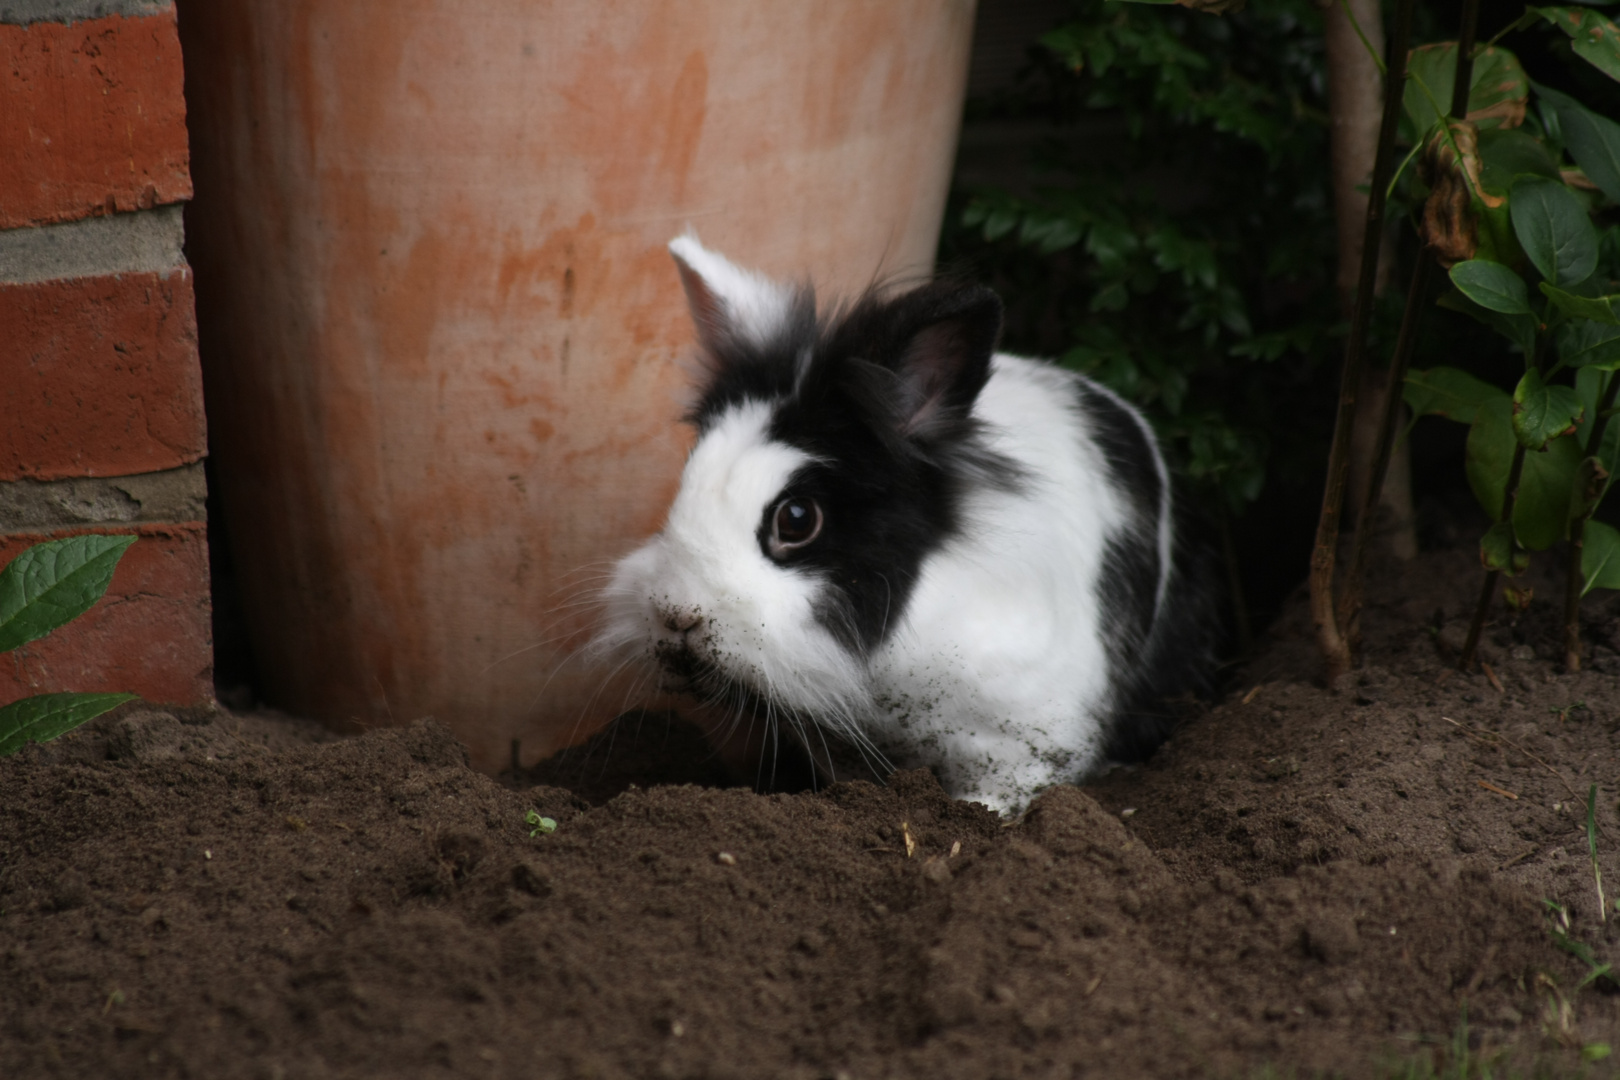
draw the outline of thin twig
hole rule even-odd
[[[1478,738],[1497,741],[1508,746],[1545,769],[1562,783],[1576,801],[1585,803],[1581,797],[1563,776],[1543,759],[1514,742],[1498,732],[1477,728],[1442,716],[1443,720]]]
[[[1579,627],[1579,609],[1584,579],[1582,568],[1584,553],[1584,530],[1590,514],[1578,518],[1570,524],[1570,545],[1566,570],[1565,595],[1565,618],[1563,638],[1565,666],[1566,672],[1575,673],[1581,671],[1581,645]]]
[[[1372,531],[1373,518],[1393,453],[1396,421],[1403,398],[1402,391],[1434,265],[1431,249],[1426,244],[1419,252],[1409,288],[1394,354],[1390,363],[1383,410],[1375,444],[1375,459],[1367,490],[1357,513],[1349,566],[1339,604],[1339,620],[1354,650],[1360,645],[1359,617],[1362,604],[1364,565]]]
[[[1466,119],[1470,95],[1474,60],[1474,46],[1477,35],[1478,14],[1480,5],[1479,0],[1466,0],[1462,13],[1457,52],[1457,59],[1450,116],[1459,120]]]
[[[1349,23],[1354,30],[1372,61],[1377,68],[1381,76],[1387,77],[1388,73],[1386,64],[1383,58],[1378,55],[1360,24],[1351,10],[1346,0],[1339,0],[1339,5]],[[1404,50],[1401,51],[1402,64],[1404,68]]]
[[[1528,850],[1524,852],[1498,867],[1498,872],[1508,869],[1520,863],[1536,854],[1540,850],[1539,845],[1532,845]]]
[[[1394,34],[1390,37],[1383,113],[1369,192],[1358,282],[1342,373],[1339,401],[1320,516],[1311,561],[1310,588],[1312,618],[1326,663],[1326,680],[1331,686],[1351,665],[1349,645],[1334,605],[1333,577],[1359,388],[1365,363],[1366,342],[1374,297],[1389,178],[1394,164],[1394,151],[1404,89],[1404,77],[1414,0],[1400,0]]]
[[[1471,669],[1481,634],[1501,572],[1499,568],[1487,572],[1482,591],[1473,616],[1458,666],[1460,670],[1467,671]],[[1499,521],[1511,523],[1513,518],[1526,449],[1522,443],[1516,440],[1507,486],[1505,491]],[[1510,543],[1509,558],[1510,566],[1519,549],[1516,534]]]

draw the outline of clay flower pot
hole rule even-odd
[[[972,0],[829,0],[815,5],[734,0],[628,3],[522,0],[197,0],[180,6],[197,196],[189,217],[213,455],[263,688],[277,706],[336,722],[399,723],[430,714],[454,729],[483,769],[505,765],[514,738],[528,761],[587,735],[624,705],[624,691],[568,656],[587,636],[585,616],[563,604],[599,568],[660,526],[690,436],[678,423],[691,331],[666,242],[687,227],[743,264],[845,290],[930,265],[943,207],[967,67]]]

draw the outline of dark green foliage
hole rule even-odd
[[[1405,398],[1415,412],[1439,414],[1470,424],[1465,466],[1474,494],[1490,516],[1500,517],[1515,456],[1524,458],[1510,529],[1497,525],[1481,541],[1481,557],[1488,570],[1521,571],[1529,551],[1544,550],[1560,540],[1590,535],[1592,546],[1582,552],[1584,588],[1607,587],[1615,577],[1610,529],[1587,522],[1612,483],[1620,432],[1600,405],[1615,400],[1609,383],[1620,364],[1620,270],[1614,207],[1605,194],[1584,182],[1620,158],[1620,128],[1565,95],[1534,86],[1537,109],[1526,114],[1523,127],[1480,142],[1480,172],[1470,198],[1479,229],[1479,254],[1449,270],[1454,292],[1441,302],[1490,326],[1522,353],[1523,370],[1511,397],[1451,367],[1412,372]],[[1513,242],[1500,233],[1488,237],[1487,218],[1510,222]],[[1498,67],[1518,71],[1517,60],[1498,46]],[[1560,132],[1582,131],[1581,139],[1560,141]],[[1551,18],[1566,9],[1538,9],[1534,14]],[[1531,84],[1517,83],[1524,100],[1531,98]]]
[[[1051,125],[1035,159],[1037,183],[1020,190],[980,189],[961,194],[945,246],[946,260],[966,260],[997,285],[1009,303],[1007,348],[1051,356],[1100,380],[1149,412],[1187,476],[1213,503],[1238,513],[1259,495],[1274,455],[1314,474],[1325,432],[1317,417],[1333,404],[1320,393],[1319,362],[1335,356],[1334,225],[1330,201],[1319,13],[1311,2],[1283,0],[1224,17],[1174,7],[1080,0],[1068,22],[1042,37],[1018,91],[975,108],[979,113]]]

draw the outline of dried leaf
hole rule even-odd
[[[1436,131],[1425,146],[1421,162],[1422,176],[1432,191],[1423,210],[1424,235],[1444,267],[1473,258],[1479,248],[1478,206],[1494,209],[1504,206],[1506,199],[1486,192],[1481,182],[1481,162],[1478,150],[1476,126],[1468,121],[1448,121],[1445,129]]]

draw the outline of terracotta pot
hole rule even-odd
[[[961,105],[973,11],[972,0],[832,0],[816,4],[730,0],[635,3],[472,0],[181,0],[196,196],[189,219],[215,466],[260,677],[273,704],[335,722],[396,723],[431,714],[452,727],[484,769],[504,766],[515,738],[526,762],[585,736],[624,705],[624,692],[568,657],[587,634],[581,609],[561,606],[593,582],[591,572],[659,527],[690,435],[678,423],[690,329],[666,242],[687,227],[742,263],[851,291],[880,275],[927,269],[936,243]]]

